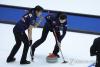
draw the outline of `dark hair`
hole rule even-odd
[[[34,8],[29,9],[29,13],[33,13],[32,12],[34,13],[34,11],[43,11],[43,8],[38,5],[39,6],[37,6]]]
[[[66,19],[67,19],[67,18],[66,14],[60,14],[59,17],[59,19],[63,20]]]
[[[34,9],[34,11],[43,11],[43,8],[41,6],[37,5]]]

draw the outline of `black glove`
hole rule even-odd
[[[90,56],[95,56],[95,54],[90,54]]]
[[[32,44],[32,40],[29,41],[29,46],[33,45]]]

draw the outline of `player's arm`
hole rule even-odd
[[[94,45],[92,45],[90,49],[90,56],[92,56],[96,55],[96,50]]]
[[[31,24],[28,29],[28,37],[30,45],[32,44],[32,28],[34,27],[32,23],[34,23],[35,22],[34,17],[33,19],[29,19],[31,20]]]
[[[31,24],[28,29],[28,37],[30,45],[32,44],[32,30],[33,26]]]
[[[65,36],[67,31],[67,27],[64,27],[62,31],[63,31],[63,32],[61,36],[61,41]]]
[[[90,55],[93,56],[97,54],[96,50],[97,52],[97,47],[98,39],[96,38],[93,43],[93,44],[90,48]]]

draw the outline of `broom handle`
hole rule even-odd
[[[60,44],[59,46],[58,44],[58,46],[60,50],[63,60],[65,61],[65,59],[62,52],[61,47],[60,48],[61,44],[62,43],[59,42],[56,34],[55,30],[53,29],[55,37],[57,41],[57,43],[61,43]]]

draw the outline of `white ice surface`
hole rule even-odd
[[[95,57],[90,57],[90,53],[89,52],[91,44],[92,46],[93,40],[97,37],[99,36],[97,35],[93,35],[80,33],[72,32],[67,32],[66,36],[65,37],[62,42],[62,50],[66,60],[70,62],[66,64],[63,64],[61,63],[62,61],[61,57],[58,62],[59,63],[50,64],[45,62],[47,61],[45,59],[48,54],[52,52],[55,44],[55,40],[53,34],[51,32],[49,33],[47,38],[45,42],[40,46],[36,49],[34,62],[30,63],[32,64],[26,65],[21,65],[19,64],[22,53],[23,44],[20,49],[16,55],[15,58],[16,56],[16,61],[13,63],[6,64],[8,63],[6,63],[6,59],[15,43],[13,32],[12,32],[14,25],[0,24],[0,67],[23,67],[21,66],[28,67],[88,67],[91,63],[95,62]],[[40,28],[37,28],[33,29],[33,42],[34,42],[40,38],[42,31],[42,29]],[[30,56],[28,51],[28,54],[27,59],[30,60]]]

